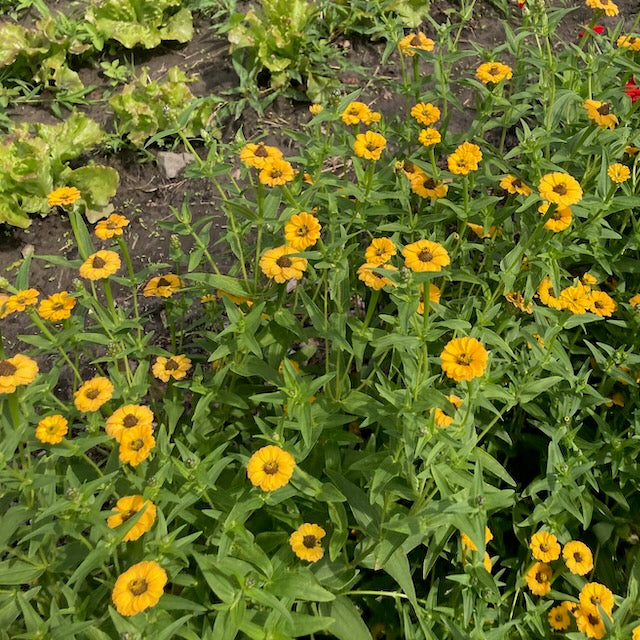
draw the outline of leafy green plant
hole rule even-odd
[[[92,119],[74,112],[64,123],[56,125],[34,124],[20,124],[13,127],[9,135],[4,137],[0,146],[0,221],[23,228],[31,225],[29,214],[47,215],[52,211],[46,196],[57,187],[63,185],[78,188],[81,194],[79,205],[90,218],[99,217],[111,211],[110,201],[116,192],[118,184],[118,172],[113,168],[96,165],[88,165],[72,169],[68,163],[105,140],[106,134]]]
[[[214,109],[221,100],[213,95],[197,100],[187,85],[196,79],[188,76],[176,66],[168,70],[166,80],[162,82],[150,80],[147,69],[143,68],[139,76],[123,88],[121,92],[110,99],[109,103],[116,117],[116,131],[119,136],[125,136],[134,146],[142,146],[153,136],[158,134],[157,139],[174,136],[179,133],[185,137],[197,137],[204,129],[213,135],[217,132],[211,125]]]
[[[116,40],[129,49],[138,46],[150,49],[156,47],[163,41],[171,40],[184,43],[190,41],[193,36],[192,14],[188,8],[180,8],[181,0],[105,0],[96,3],[88,8],[85,14],[86,20],[93,25],[104,40]],[[96,42],[96,47],[101,43]]]

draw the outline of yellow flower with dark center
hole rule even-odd
[[[38,307],[38,313],[43,319],[56,322],[69,318],[73,309],[76,305],[76,299],[70,295],[65,290],[51,295],[40,303]]]
[[[501,230],[494,225],[491,225],[487,231],[485,231],[485,227],[483,225],[467,222],[467,226],[472,230],[475,235],[482,239],[487,238],[492,238],[501,235]]]
[[[463,547],[471,551],[477,551],[477,547],[468,535],[462,532],[461,535],[461,542]],[[493,539],[493,535],[489,527],[485,527],[485,545],[489,543]]]
[[[450,265],[450,258],[448,253],[444,247],[439,243],[428,240],[419,240],[404,247],[402,254],[404,257],[406,267],[415,272],[439,272],[445,266]]]
[[[640,306],[640,293],[637,293],[629,299],[629,304],[636,307]]]
[[[435,303],[439,303],[441,294],[439,287],[432,283],[429,283],[429,300]],[[424,294],[421,286],[418,306],[416,311],[421,315],[424,313],[424,299],[423,301]]]
[[[141,425],[123,430],[120,436],[119,443],[119,458],[121,462],[129,464],[134,467],[139,465],[142,461],[146,460],[156,443],[150,426],[142,423]]]
[[[272,146],[268,146],[261,143],[256,144],[250,143],[244,146],[240,152],[240,159],[247,167],[251,167],[261,169],[264,167],[267,160],[276,159],[282,159],[283,155],[281,151],[277,148]]]
[[[365,259],[367,263],[379,265],[388,262],[392,256],[396,255],[396,247],[393,241],[389,238],[384,237],[382,238],[374,238],[365,251]]]
[[[585,285],[587,286],[596,284],[598,282],[597,278],[588,272],[585,272],[581,277],[581,282]]]
[[[145,561],[134,565],[117,578],[112,594],[112,600],[119,614],[123,616],[132,616],[157,604],[164,592],[164,588],[168,580],[166,572],[158,563],[151,561]]]
[[[440,356],[441,360],[441,366],[445,374],[450,378],[458,382],[462,380],[470,380],[483,375],[486,369],[488,358],[488,354],[481,342],[474,338],[468,337],[451,339],[444,348]]]
[[[191,367],[191,360],[187,357],[183,355],[175,355],[168,358],[162,356],[158,356],[152,368],[153,375],[158,379],[164,382],[168,382],[170,378],[177,380],[183,379]]]
[[[406,161],[400,161],[396,163],[396,168],[402,169],[405,174],[408,178],[412,178],[414,175],[425,174],[418,166],[413,163],[409,161],[405,160]]]
[[[154,415],[150,408],[143,405],[131,404],[127,404],[114,412],[106,421],[105,430],[108,435],[119,442],[121,438],[122,433],[128,429],[142,425],[151,427],[154,419]]]
[[[419,134],[418,139],[420,143],[427,147],[432,146],[441,142],[441,135],[439,131],[433,128],[428,128],[426,129],[422,129]]]
[[[368,125],[374,122],[379,122],[381,118],[381,114],[373,111],[365,104],[361,102],[356,101],[348,104],[341,116],[343,122],[348,125],[356,125],[361,122]]]
[[[291,255],[298,253],[295,249],[287,245],[282,246],[265,251],[259,261],[259,265],[262,271],[267,277],[272,278],[279,284],[286,282],[291,279],[300,280],[307,267],[307,259]]]
[[[290,546],[298,558],[311,562],[315,562],[321,559],[324,553],[321,544],[321,540],[326,534],[325,530],[321,527],[315,524],[305,523],[292,533],[289,539]]]
[[[610,17],[618,15],[619,9],[617,5],[611,0],[586,0],[586,6],[595,10],[599,10],[603,11],[606,16]]]
[[[566,309],[575,314],[580,314],[585,313],[587,309],[589,309],[591,305],[590,290],[580,283],[578,283],[572,287],[568,287],[561,291],[558,298],[562,309]]]
[[[382,269],[390,271],[397,271],[397,268],[388,264],[365,263],[359,267],[357,272],[358,278],[362,281],[369,287],[375,290],[379,290],[386,286],[398,286],[392,280],[382,275],[375,272],[374,269]]]
[[[357,135],[353,147],[354,153],[359,157],[370,160],[379,160],[382,152],[386,146],[386,139],[380,134],[369,130],[364,133]]]
[[[80,191],[74,187],[61,187],[49,193],[47,196],[49,207],[70,205],[76,202],[81,196]]]
[[[480,65],[476,72],[476,77],[485,84],[491,83],[496,84],[503,80],[512,78],[512,70],[509,66],[499,62],[488,62]]]
[[[317,218],[312,214],[305,212],[293,215],[285,226],[285,238],[288,245],[297,251],[302,251],[307,248],[314,245],[320,237],[321,227]]]
[[[104,404],[111,399],[114,391],[113,385],[107,377],[97,376],[86,382],[74,393],[74,404],[78,411],[85,412],[92,412],[96,411]]]
[[[314,103],[309,106],[309,111],[313,116],[317,115],[323,111],[324,109],[322,105],[317,103]]]
[[[398,44],[401,54],[406,55],[411,57],[415,55],[415,50],[433,51],[435,45],[434,41],[421,32],[418,32],[414,34],[409,34],[401,39]]]
[[[551,580],[553,573],[552,568],[547,564],[540,562],[538,562],[530,568],[526,575],[526,581],[529,588],[534,595],[543,596],[547,594],[551,589]]]
[[[633,51],[640,51],[640,40],[637,36],[629,35],[622,35],[617,39],[616,43],[619,48],[628,48]]]
[[[538,286],[537,293],[542,303],[550,307],[558,310],[562,309],[562,304],[556,296],[551,279],[549,277],[545,277]]]
[[[411,116],[415,118],[419,123],[428,127],[430,125],[438,121],[441,115],[440,109],[431,103],[420,102],[413,106],[410,112]]]
[[[0,360],[0,394],[9,394],[14,392],[18,386],[30,384],[35,378],[39,370],[37,362],[25,355],[18,354],[7,359]]]
[[[293,456],[279,447],[271,444],[260,449],[253,454],[248,462],[247,473],[249,479],[253,486],[259,487],[264,491],[272,491],[282,487],[288,483],[293,473],[295,466],[295,461]]]
[[[631,145],[627,145],[626,147],[625,145],[625,153],[631,157],[635,157],[640,150],[640,148]]]
[[[591,304],[589,307],[589,311],[602,317],[610,317],[617,307],[617,303],[606,293],[602,291],[592,291],[589,295]]]
[[[607,103],[590,99],[587,99],[582,106],[587,110],[587,115],[594,123],[603,128],[607,128],[614,129],[619,122],[618,118],[610,112],[611,106]]]
[[[293,168],[289,162],[283,159],[273,158],[269,158],[264,163],[258,177],[259,181],[263,184],[269,186],[281,186],[293,180],[295,176]]]
[[[575,611],[578,606],[578,603],[571,601],[563,601],[561,604],[565,609],[571,613]]]
[[[94,230],[96,236],[100,239],[104,240],[123,235],[123,229],[130,224],[130,221],[124,216],[117,214],[111,214],[106,220],[102,220],[97,223]]]
[[[62,415],[56,414],[44,418],[39,421],[35,433],[36,438],[42,443],[56,444],[62,441],[64,436],[68,433],[68,422]]]
[[[572,212],[570,208],[560,205],[556,205],[549,218],[544,224],[544,228],[548,229],[554,232],[559,232],[569,227],[572,221]],[[538,207],[538,211],[544,216],[548,211],[552,203],[544,202]]]
[[[470,171],[474,171],[478,169],[478,165],[482,158],[482,153],[478,145],[468,142],[464,142],[456,148],[455,152],[448,156],[447,162],[449,170],[453,173],[459,175],[467,175]]]
[[[219,289],[216,292],[216,296],[221,299],[224,296],[228,298],[237,305],[245,304],[250,307],[253,306],[253,301],[249,298],[241,296],[237,296],[223,290]]]
[[[5,309],[6,313],[23,312],[28,307],[34,306],[37,302],[38,296],[41,294],[35,289],[31,288],[29,289],[19,291],[8,297],[5,303]]]
[[[500,180],[500,187],[511,194],[518,194],[528,196],[534,191],[519,178],[509,174]]]
[[[440,407],[436,407],[434,411],[434,422],[436,426],[440,428],[444,428],[448,426],[454,422],[454,418],[445,413]]]
[[[568,569],[574,574],[579,575],[585,575],[593,569],[593,558],[591,550],[583,543],[579,541],[571,541],[566,543],[563,549],[562,554]]]
[[[614,163],[608,167],[607,173],[612,181],[618,184],[622,183],[629,179],[630,175],[630,171],[628,167],[620,163]]]
[[[597,640],[605,636],[605,628],[604,623],[598,612],[588,611],[579,606],[574,613],[578,630],[584,633],[589,638],[593,638]]]
[[[448,191],[448,186],[442,181],[436,180],[429,176],[423,172],[417,173],[417,172],[412,175],[410,180],[411,188],[413,192],[422,197],[436,199],[444,197]]]
[[[548,202],[567,207],[577,203],[582,199],[583,192],[578,181],[568,174],[561,172],[555,172],[544,175],[541,179],[538,188],[541,197]]]
[[[593,582],[588,582],[582,589],[579,594],[580,608],[588,612],[598,613],[598,607],[600,607],[610,616],[612,612],[614,604],[614,600],[613,593],[605,586],[599,583]]]
[[[434,413],[434,422],[437,427],[443,428],[448,426],[454,422],[454,417],[447,414],[444,410],[439,407],[436,407]],[[455,395],[452,394],[447,396],[448,401],[454,406],[456,410],[462,405],[462,399]],[[485,533],[488,532],[486,542],[489,542],[493,537],[493,536],[487,526]],[[491,571],[491,565],[489,561],[489,566],[488,571]],[[466,539],[470,541],[467,535]]]
[[[151,529],[156,517],[156,506],[149,500],[145,500],[142,495],[131,495],[119,499],[113,509],[117,513],[107,518],[107,526],[113,529],[124,523],[141,511],[143,512],[134,525],[124,536],[123,541],[135,541]]]
[[[554,534],[544,531],[540,531],[533,535],[530,542],[530,548],[535,559],[544,562],[549,562],[559,559],[561,548]]]
[[[121,264],[120,257],[114,251],[106,250],[100,250],[89,256],[80,267],[79,271],[79,275],[84,278],[91,280],[105,279],[114,274],[120,269]]]
[[[561,605],[551,608],[548,615],[549,624],[555,631],[562,631],[568,629],[571,623],[569,612],[566,607]]]
[[[525,313],[532,314],[533,312],[533,306],[531,302],[527,303],[523,295],[518,292],[512,291],[505,294],[506,300],[512,304],[516,308]]]
[[[174,293],[178,291],[183,287],[183,283],[179,276],[172,274],[167,274],[162,276],[157,276],[150,279],[145,286],[143,292],[143,297],[159,297],[166,298],[171,297]]]

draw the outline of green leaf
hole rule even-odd
[[[360,612],[347,596],[339,596],[330,604],[324,604],[320,605],[320,610],[323,615],[329,616],[335,620],[333,624],[328,629],[331,634],[340,640],[372,640],[372,637],[366,625],[362,619]]]

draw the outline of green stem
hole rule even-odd
[[[127,269],[131,283],[131,287],[133,296],[133,302],[135,318],[136,318],[138,343],[140,341],[142,334],[142,323],[139,312],[139,307],[137,293],[137,287],[135,274],[127,245],[124,241],[122,237],[118,237],[117,240],[126,264]]]
[[[32,320],[40,330],[45,337],[51,342],[70,367],[78,381],[82,384],[82,379],[75,365],[71,360],[61,345],[59,345],[56,339],[39,317],[34,310],[30,314]]]

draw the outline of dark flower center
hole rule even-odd
[[[515,178],[514,180],[513,178],[512,185],[513,187],[518,188],[522,186],[522,182],[521,179],[517,178]]]
[[[8,361],[4,360],[5,361],[0,361],[0,376],[11,376],[17,371],[17,367]]]
[[[605,103],[604,104],[597,108],[597,112],[601,115],[604,116],[609,115],[610,111],[610,109],[609,104]]]
[[[415,165],[409,161],[405,161],[403,166],[404,170],[408,173],[413,173],[416,169]]]
[[[433,178],[429,177],[424,180],[423,185],[426,189],[434,189],[437,185],[436,181]]]
[[[421,40],[419,36],[418,35],[414,35],[410,42],[410,45],[416,47],[421,45]]]
[[[378,145],[372,142],[370,142],[366,145],[366,149],[371,152],[375,151],[378,149]]]
[[[100,390],[96,388],[90,388],[89,390],[85,391],[85,395],[87,398],[92,400],[97,398],[100,394]]]
[[[282,172],[280,170],[276,169],[272,169],[270,174],[272,178],[278,178],[282,176]]]
[[[127,414],[124,418],[122,422],[123,426],[127,428],[135,427],[138,423],[138,418],[133,414]]]
[[[500,69],[496,66],[492,66],[489,70],[489,74],[493,76],[496,76],[500,74]]]
[[[548,548],[543,542],[539,547],[542,552],[544,553],[548,552],[549,549]]]
[[[166,362],[165,366],[165,370],[169,371],[173,371],[178,369],[179,368],[179,364],[171,358]]]
[[[600,624],[600,622],[601,622],[599,617],[589,613],[587,617],[589,622],[592,626],[596,626]]]
[[[552,213],[551,218],[552,219],[557,221],[562,219],[562,215],[560,211],[557,209]]]
[[[113,221],[107,221],[106,224],[107,229],[112,230],[114,230],[118,228],[118,222],[111,220]]]
[[[566,195],[568,191],[566,185],[564,184],[556,184],[552,189],[553,192],[559,195]]]
[[[161,277],[158,281],[157,286],[160,287],[167,287],[171,285],[171,284],[168,280],[163,277]]]
[[[580,563],[583,561],[581,554],[578,552],[574,552],[573,557],[575,561],[575,562]]]
[[[297,235],[301,237],[302,237],[306,236],[309,232],[308,227],[305,225],[301,225],[297,230]]]
[[[129,583],[129,591],[135,596],[140,596],[147,592],[148,588],[148,584],[144,578],[136,578]]]
[[[272,460],[263,464],[263,472],[268,475],[274,475],[278,473],[279,469],[279,465],[277,461]]]
[[[423,262],[428,263],[432,261],[434,257],[433,253],[427,249],[422,249],[417,255],[418,259]]]
[[[63,310],[64,308],[64,303],[60,302],[54,302],[51,307],[52,311],[56,311]]]
[[[312,535],[305,535],[303,538],[303,545],[308,549],[312,549],[317,545],[317,541],[316,536]]]
[[[276,260],[276,264],[281,268],[287,268],[291,267],[292,263],[291,259],[286,256],[281,256]]]
[[[135,451],[137,451],[141,450],[144,446],[144,442],[142,438],[138,438],[130,443],[130,448]]]
[[[102,257],[96,256],[93,259],[92,263],[92,267],[95,269],[99,269],[103,268],[106,264],[106,261],[101,258]]]
[[[260,157],[268,157],[268,152],[264,145],[260,144],[259,144],[255,151],[255,156]]]
[[[125,522],[132,517],[136,515],[137,511],[134,509],[129,509],[129,510],[121,514],[122,521]]]
[[[471,355],[466,353],[462,353],[457,356],[456,361],[458,365],[467,366],[471,364],[472,359]]]
[[[544,584],[548,582],[548,578],[546,573],[539,571],[535,574],[535,578],[538,583],[543,584]]]

